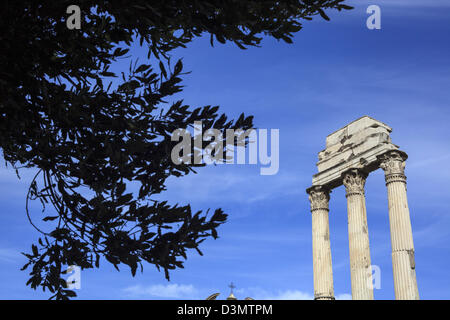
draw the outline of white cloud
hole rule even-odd
[[[277,300],[312,300],[313,296],[309,293],[304,292],[297,290],[285,290],[287,291],[282,291],[278,293],[278,294],[271,297],[268,299]]]
[[[266,297],[265,300],[311,300],[313,299],[313,295],[309,293],[297,290],[288,290],[284,291],[280,291],[277,295]],[[352,299],[351,294],[345,293],[341,294],[336,295],[336,300],[350,300]]]
[[[351,294],[345,293],[341,294],[336,295],[336,300],[352,300],[352,298]]]
[[[198,291],[193,285],[173,284],[168,284],[166,285],[153,285],[147,286],[139,285],[128,287],[123,290],[127,296],[145,298],[164,298],[187,299],[195,299],[198,295]]]
[[[207,289],[199,289],[190,284],[188,285],[178,284],[159,285],[148,285],[150,286],[138,285],[128,287],[123,290],[127,298],[133,298],[156,299],[160,298],[165,299],[204,299],[216,290]],[[258,287],[249,287],[235,290],[234,295],[240,300],[250,297],[256,300],[313,300],[314,298],[312,293],[294,289],[283,290],[279,290],[275,292]],[[336,300],[350,300],[352,294],[344,293],[336,295]],[[222,292],[219,299],[226,299],[228,293]]]
[[[236,290],[236,293],[240,295],[239,299],[247,297],[247,296],[257,300],[313,300],[314,298],[312,292],[307,292],[299,290],[287,289],[289,290],[279,290],[275,293],[266,290],[258,287],[254,287],[250,288],[245,288]],[[351,294],[344,293],[342,294],[337,294],[336,297],[337,300],[351,300]]]
[[[237,289],[235,294],[239,299],[243,299],[246,297],[250,297],[256,300],[313,300],[313,295],[309,293],[303,291],[297,290],[279,290],[275,293],[259,287],[251,287],[245,288]]]

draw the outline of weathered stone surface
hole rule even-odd
[[[419,300],[419,295],[416,276],[413,238],[406,189],[406,177],[404,173],[405,163],[407,157],[406,153],[399,151],[393,151],[380,156],[380,167],[385,171],[385,178],[388,194],[389,215],[391,235],[392,256],[395,295],[397,300]]]
[[[329,233],[329,194],[332,189],[344,184],[346,188],[352,292],[352,299],[373,299],[372,277],[368,229],[364,190],[365,180],[369,172],[382,168],[385,173],[385,178],[388,194],[389,214],[391,237],[394,284],[396,299],[419,299],[415,267],[413,238],[406,192],[405,162],[407,155],[392,143],[389,135],[392,130],[388,125],[364,115],[326,138],[326,149],[319,153],[318,173],[313,176],[313,186],[307,189],[311,204],[313,245],[314,285],[315,299],[334,299],[334,294]]]
[[[329,210],[329,196],[330,190],[322,187],[312,187],[307,190],[311,204],[312,222],[313,261],[314,285],[314,296],[316,300],[334,300],[334,293],[332,267],[332,262],[330,241],[329,220],[328,212]]]
[[[349,247],[351,279],[352,297],[353,300],[374,300],[372,282],[371,261],[370,254],[369,239],[366,208],[365,202],[364,187],[367,176],[365,173],[357,169],[351,169],[343,174],[343,183],[346,189],[347,204],[348,212],[348,225]]]
[[[344,127],[329,135],[326,139],[326,149],[319,153],[319,160],[317,163],[318,173],[313,176],[313,186],[319,185],[326,186],[333,188],[342,184],[342,173],[353,168],[363,169],[368,172],[378,169],[378,161],[377,156],[385,153],[390,150],[397,150],[399,147],[393,144],[389,135],[392,130],[389,126],[368,116],[363,116]]]

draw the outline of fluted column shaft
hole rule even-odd
[[[370,251],[367,219],[364,190],[367,174],[355,169],[351,169],[343,174],[343,183],[346,187],[346,191],[348,214],[348,224],[349,244],[352,296],[352,300],[374,300],[373,290]]]
[[[404,173],[405,163],[407,157],[406,153],[399,151],[391,151],[380,157],[380,166],[385,172],[385,177],[388,195],[389,213],[392,251],[392,256],[395,296],[397,300],[412,300],[419,299],[415,267],[414,248],[410,218],[410,214],[408,206],[406,190],[406,177]]]
[[[330,242],[329,225],[329,193],[330,191],[322,187],[316,186],[307,190],[311,204],[312,222],[313,261],[314,281],[314,296],[316,300],[334,300],[333,276],[332,271],[332,263]]]

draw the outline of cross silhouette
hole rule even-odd
[[[233,293],[233,289],[237,287],[232,283],[234,282],[232,282],[227,286],[231,289],[231,293]]]

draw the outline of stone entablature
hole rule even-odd
[[[342,184],[342,179],[341,174],[350,169],[363,169],[368,173],[378,168],[379,161],[378,157],[390,150],[398,150],[399,147],[391,142],[390,134],[392,130],[389,126],[368,116],[364,116],[331,134],[326,139],[326,147],[323,151],[319,152],[317,166],[319,172],[313,176],[312,184],[333,188]]]

